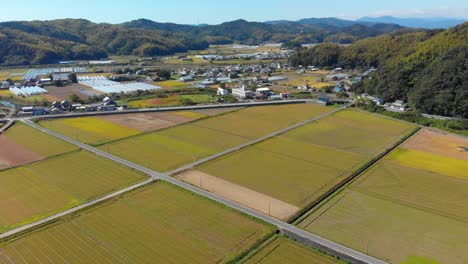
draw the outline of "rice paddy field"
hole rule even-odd
[[[69,137],[87,144],[97,146],[108,142],[130,137],[140,134],[177,125],[206,117],[206,115],[199,113],[187,111],[167,113],[153,113],[133,114],[113,116],[86,117],[63,119],[41,120],[39,124],[49,129],[53,130]]]
[[[5,137],[19,145],[32,151],[43,157],[48,157],[57,155],[73,151],[77,149],[77,147],[66,142],[51,136],[47,134],[37,130],[27,125],[20,122],[16,122],[14,126],[8,129],[4,134]]]
[[[269,242],[254,255],[244,262],[246,264],[275,264],[279,263],[302,264],[306,263],[311,264],[332,264],[345,263],[334,258],[302,245],[294,241],[282,236],[278,236]]]
[[[199,166],[196,170],[222,179],[288,203],[299,208],[303,208],[307,206],[375,157],[398,142],[399,140],[413,131],[416,127],[396,121],[380,118],[364,113],[353,111],[341,111],[333,115],[284,134]]]
[[[69,217],[49,226],[0,245],[0,263],[150,263],[154,262],[181,263],[225,263],[230,262],[273,233],[274,227],[258,222],[235,211],[212,202],[186,191],[165,183],[156,183],[133,192],[76,215]]]
[[[204,119],[187,124],[110,143],[99,147],[101,149],[110,153],[157,171],[169,171],[181,166],[247,142],[258,137],[263,136],[302,121],[330,111],[332,109],[316,105],[304,105],[273,106],[248,108],[214,117]]]
[[[180,106],[184,104],[184,100],[190,99],[194,104],[204,104],[211,103],[215,102],[215,98],[210,94],[203,94],[181,95],[178,94],[174,95],[170,95],[167,97],[160,98],[160,97],[149,98],[134,100],[127,101],[127,105],[132,108],[149,108],[153,107],[174,106]]]
[[[53,214],[70,208],[113,191],[143,180],[146,176],[128,168],[85,151],[73,152],[11,169],[0,171],[0,233],[7,231]]]
[[[457,147],[468,145],[468,140],[457,139],[458,144],[453,144],[455,136],[445,135],[422,130],[410,140],[367,171],[348,187],[331,200],[316,209],[298,224],[302,228],[324,237],[392,263],[468,263],[468,202],[466,198],[468,186],[467,164],[464,158],[468,157],[468,152]],[[454,157],[457,152],[460,157]]]

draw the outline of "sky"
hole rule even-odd
[[[139,0],[135,1],[119,0],[3,0],[0,21],[31,20],[49,20],[63,18],[82,18],[97,22],[120,23],[142,18],[150,19],[159,22],[171,22],[185,24],[217,24],[238,19],[244,19],[249,21],[290,20],[297,20],[302,18],[323,17],[336,17],[348,19],[355,19],[365,16],[377,16],[390,15],[400,17],[454,17],[468,19],[468,0],[325,0],[230,0]]]

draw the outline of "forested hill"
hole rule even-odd
[[[312,65],[324,67],[363,68],[376,67],[380,68],[371,78],[355,86],[356,92],[365,92],[379,96],[386,100],[401,100],[408,101],[413,107],[426,113],[448,116],[459,116],[468,117],[468,22],[447,30],[415,31],[400,32],[362,40],[346,47],[330,44],[324,44],[300,51],[291,61],[294,65]]]
[[[389,24],[375,24],[357,23],[346,26],[336,26],[337,21],[318,24],[293,22],[281,23],[277,25],[240,20],[224,23],[219,25],[201,26],[182,25],[169,23],[159,23],[143,19],[117,25],[107,24],[97,24],[86,20],[76,19],[65,19],[61,20],[21,22],[8,22],[0,23],[0,64],[7,65],[20,65],[56,63],[60,60],[77,60],[98,59],[111,55],[126,55],[151,56],[166,55],[193,49],[205,49],[211,44],[227,44],[231,43],[252,44],[260,44],[266,42],[284,42],[295,41],[299,43],[318,43],[322,42],[351,43],[362,38],[379,35],[401,29],[399,25]]]

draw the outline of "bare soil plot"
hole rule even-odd
[[[21,145],[20,145],[9,139],[5,135],[0,135],[0,170],[32,162],[37,161],[42,159],[44,157],[28,149]]]
[[[228,263],[273,232],[274,228],[259,222],[228,208],[166,183],[158,183],[143,188],[90,210],[85,211],[67,219],[0,245],[0,263],[10,262],[19,263],[141,263],[167,262],[172,263]]]
[[[316,250],[307,247],[285,237],[280,236],[272,240],[259,251],[245,262],[247,264],[275,264],[279,263],[300,264],[331,264],[344,263],[330,256],[325,255]]]
[[[0,233],[42,218],[57,212],[62,211],[117,189],[123,188],[146,178],[146,176],[128,168],[90,153],[82,151],[63,155],[23,166],[0,172],[0,219]]]
[[[459,136],[452,135],[448,135],[426,129],[422,129],[417,135],[410,140],[405,143],[402,147],[408,149],[410,149],[427,152],[434,154],[460,159],[468,161],[468,138],[464,138]]]
[[[199,171],[189,171],[176,176],[176,178],[193,185],[199,187],[228,199],[244,205],[255,210],[282,220],[286,220],[299,211],[300,208],[290,204],[283,202],[279,200],[246,188],[229,182]]]
[[[56,98],[58,102],[59,101],[65,100],[69,100],[69,97],[74,94],[78,95],[81,99],[85,100],[90,97],[102,94],[86,86],[79,84],[71,84],[64,87],[47,86],[46,88],[49,92],[49,96],[48,100],[51,99]]]
[[[189,122],[194,119],[182,116],[169,113],[142,113],[140,114],[133,114],[117,115],[101,116],[100,118],[122,126],[128,127],[134,129],[145,132],[153,131],[174,126]]]

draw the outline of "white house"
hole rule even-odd
[[[224,88],[219,87],[217,91],[217,94],[221,96],[225,96],[229,94],[229,91],[226,89],[222,89]]]

